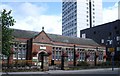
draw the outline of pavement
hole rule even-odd
[[[0,74],[3,76],[69,76],[67,75],[72,76],[80,76],[78,75],[83,76],[97,76],[95,75],[100,76],[120,76],[120,68],[114,68],[114,71],[112,71],[112,68],[105,68],[103,69],[92,69],[78,70],[52,70],[41,72],[7,72],[9,73],[2,72],[4,73],[0,72]]]
[[[103,69],[91,69],[77,70],[71,70],[67,71],[61,70],[56,70],[52,71],[54,70],[47,71],[47,73],[54,74],[120,74],[120,68],[114,68],[114,70],[113,72],[111,68],[105,68]]]

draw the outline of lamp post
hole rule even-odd
[[[114,54],[116,53],[112,52],[111,54],[112,58],[112,71],[114,71]]]

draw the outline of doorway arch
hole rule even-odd
[[[49,63],[48,62],[48,53],[45,51],[40,51],[40,53],[39,51],[37,55],[38,57],[38,62],[40,65],[38,66],[40,66],[42,70],[48,70],[49,65],[48,67]]]

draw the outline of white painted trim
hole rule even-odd
[[[63,46],[59,45],[49,44],[37,43],[33,42],[33,44],[40,45],[45,45],[54,47],[58,47],[69,48],[74,48],[74,46],[69,46],[65,45]],[[97,50],[95,48],[98,46],[94,46],[84,45],[76,45],[77,50],[79,48],[81,48],[86,49],[84,48],[88,49],[90,49]],[[97,48],[99,48],[102,49],[100,48],[104,49],[106,48],[101,46]],[[71,45],[73,45],[72,43]]]
[[[42,45],[53,46],[50,44],[48,44],[36,43],[33,42],[33,44],[38,45]]]
[[[76,50],[79,49],[85,49],[86,51],[91,50],[92,50],[96,51],[97,50],[95,46],[89,46],[85,45],[87,46],[83,45],[79,45],[81,46],[76,46]],[[40,45],[41,47],[41,45],[54,47],[58,47],[59,48],[60,47],[64,49],[65,48],[74,48],[74,46],[70,47],[72,46],[68,46],[64,45],[66,46],[63,46],[59,45],[61,46],[57,45],[47,44],[38,43],[34,43],[32,44]],[[103,47],[98,47],[98,48],[103,50],[101,51],[105,51],[105,48]]]
[[[42,50],[46,50],[46,47],[39,46],[41,47],[38,49]]]

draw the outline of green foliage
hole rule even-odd
[[[87,62],[83,61],[81,62],[80,62],[76,65],[79,66],[89,66],[89,64]]]
[[[96,65],[98,66],[107,67],[111,67],[112,66],[112,62],[111,61],[108,61],[104,62],[100,64]],[[114,61],[114,67],[120,67],[120,62],[118,61]]]
[[[11,54],[11,44],[13,37],[11,34],[12,34],[13,30],[9,28],[9,27],[14,25],[15,21],[11,15],[9,14],[11,14],[11,10],[7,12],[4,8],[2,12],[1,11],[0,21],[2,22],[1,27],[2,25],[2,54],[3,54],[9,57]]]

